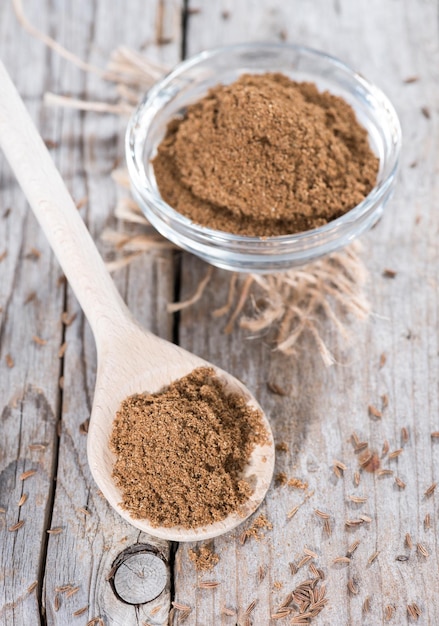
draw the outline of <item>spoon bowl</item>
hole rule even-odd
[[[164,528],[151,525],[146,519],[135,519],[120,504],[123,496],[111,477],[115,457],[108,445],[115,415],[122,401],[131,395],[142,392],[155,393],[176,380],[189,374],[198,367],[214,367],[215,373],[228,393],[238,393],[246,399],[247,403],[262,412],[260,406],[242,383],[229,374],[181,348],[146,332],[135,324],[127,334],[131,339],[121,344],[115,354],[107,353],[98,372],[94,401],[88,434],[88,460],[93,477],[108,501],[122,517],[141,530],[157,537],[175,541],[192,541],[209,539],[231,530],[253,513],[262,501],[271,481],[274,464],[274,448],[270,426],[263,413],[264,427],[270,435],[267,444],[255,446],[243,475],[254,488],[252,495],[238,510],[219,522],[194,528],[178,526]],[[109,397],[108,388],[113,390]]]
[[[264,426],[269,435],[267,444],[256,445],[243,474],[251,483],[253,490],[251,497],[237,510],[221,521],[210,525],[194,528],[153,526],[146,520],[133,518],[120,504],[122,496],[112,477],[115,457],[108,446],[114,418],[122,400],[136,393],[155,393],[201,366],[213,367],[227,391],[241,394],[249,405],[261,410],[257,402],[243,384],[229,374],[181,348],[144,330],[132,316],[116,288],[75,205],[6,70],[0,61],[0,144],[91,326],[97,347],[98,363],[95,393],[90,420],[87,447],[88,460],[94,479],[111,506],[131,524],[153,536],[174,541],[191,541],[208,539],[229,531],[246,519],[262,502],[271,481],[274,465],[274,444],[269,423],[263,413]]]

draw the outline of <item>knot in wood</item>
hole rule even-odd
[[[168,579],[168,564],[164,557],[154,546],[147,544],[134,544],[119,554],[115,560],[109,574],[108,579],[113,591],[118,599],[127,604],[138,605],[150,602],[159,596],[166,587]]]

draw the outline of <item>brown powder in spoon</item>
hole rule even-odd
[[[152,162],[159,190],[164,200],[177,211],[198,224],[240,235],[267,236],[291,234],[319,227],[344,214],[363,200],[375,185],[379,162],[369,147],[367,132],[358,122],[351,106],[340,97],[319,90],[313,83],[297,83],[278,72],[259,75],[244,74],[232,84],[215,86],[203,99],[187,107],[184,118],[172,120]]]
[[[136,519],[146,519],[154,526],[170,527],[180,525],[186,528],[194,528],[220,521],[239,508],[252,494],[252,486],[242,478],[242,473],[256,444],[268,442],[268,434],[263,424],[261,412],[248,406],[240,395],[227,393],[212,368],[198,368],[190,374],[174,382],[167,388],[155,394],[136,394],[124,400],[116,416],[109,446],[117,456],[112,475],[122,494],[122,506]]]

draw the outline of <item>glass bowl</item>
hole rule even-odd
[[[244,272],[273,272],[304,264],[346,245],[373,225],[380,217],[394,187],[401,144],[401,131],[399,121],[393,106],[382,91],[337,59],[319,51],[295,45],[263,43],[252,43],[229,46],[205,51],[177,65],[173,71],[151,88],[137,108],[129,123],[126,135],[126,156],[133,194],[149,222],[167,239],[211,264],[229,270]],[[341,97],[352,106],[359,121],[367,130],[371,147],[380,162],[376,185],[363,201],[347,213],[323,226],[302,233],[264,238],[237,235],[200,226],[176,211],[161,198],[157,186],[151,161],[171,119],[182,113],[187,105],[201,99],[214,85],[233,83],[242,73],[260,73],[280,72],[298,82],[307,81],[314,82],[321,91],[326,90]]]

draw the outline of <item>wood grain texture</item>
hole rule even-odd
[[[188,24],[188,54],[193,54],[205,47],[247,40],[285,40],[320,48],[343,59],[379,85],[394,102],[402,121],[405,144],[399,186],[381,223],[363,239],[364,256],[371,278],[367,289],[373,312],[367,325],[351,323],[351,346],[342,343],[331,328],[322,329],[340,363],[326,371],[311,340],[304,340],[294,358],[288,359],[271,350],[269,336],[251,338],[237,327],[232,335],[224,335],[224,325],[211,317],[212,309],[225,303],[229,277],[217,270],[201,304],[181,314],[180,337],[184,346],[241,376],[271,417],[276,441],[288,443],[288,452],[278,452],[277,470],[307,482],[312,495],[290,520],[287,513],[304,500],[304,491],[274,484],[261,510],[274,526],[259,542],[249,538],[243,546],[241,532],[215,540],[214,547],[221,559],[211,573],[197,573],[187,555],[192,546],[181,546],[177,552],[175,589],[177,600],[193,609],[185,624],[246,624],[245,610],[254,599],[258,601],[249,618],[252,624],[267,624],[290,590],[310,575],[306,564],[292,577],[289,562],[299,563],[305,546],[317,553],[316,565],[326,572],[328,605],[313,624],[386,624],[386,606],[395,607],[389,623],[410,624],[406,606],[415,602],[423,612],[418,623],[437,624],[439,617],[435,586],[438,575],[437,533],[439,524],[435,491],[429,498],[423,494],[438,477],[438,444],[429,434],[438,429],[437,273],[438,263],[437,171],[438,57],[437,8],[436,3],[361,3],[255,2],[229,3],[200,1]],[[391,451],[404,448],[400,456],[380,458],[381,468],[393,470],[393,475],[370,473],[362,469],[349,437],[354,432],[380,454],[386,439]],[[183,297],[190,294],[207,269],[200,261],[185,256],[182,275]],[[361,541],[349,564],[332,563],[337,556],[344,556],[356,538]],[[285,397],[272,394],[266,387],[269,380],[289,391]],[[314,513],[315,508],[329,514],[331,536],[325,533],[324,520]],[[217,580],[221,585],[210,589],[198,589],[200,579]],[[334,459],[348,466],[339,479],[333,471]],[[344,524],[364,514],[372,521],[349,527]],[[369,404],[382,410],[381,420],[368,415]],[[404,544],[405,533],[410,533],[415,546],[410,551]],[[385,267],[397,271],[394,279],[383,276]],[[428,558],[415,549],[418,542],[427,548]],[[267,567],[266,577],[259,583],[259,567]],[[406,483],[405,490],[394,484],[395,475]],[[365,503],[353,502],[349,496],[366,496]],[[347,591],[350,579],[358,589],[358,594]],[[220,613],[225,606],[235,611],[235,616]],[[370,596],[370,610],[364,613],[363,602]],[[423,524],[427,512],[432,520],[430,529]],[[360,485],[355,486],[354,471],[360,471]],[[388,396],[389,407],[382,409],[384,395]],[[381,354],[388,358],[380,368]],[[430,118],[420,111],[427,106]]]
[[[2,264],[1,296],[2,316],[2,386],[3,422],[8,435],[2,476],[1,505],[7,508],[5,522],[8,526],[23,517],[28,506],[30,518],[22,529],[12,533],[2,529],[7,541],[1,541],[5,576],[0,620],[5,624],[38,624],[42,612],[48,624],[67,624],[100,616],[109,624],[166,623],[169,609],[169,579],[158,601],[137,608],[117,600],[107,579],[117,554],[134,543],[152,543],[166,561],[168,557],[167,544],[152,540],[122,521],[98,494],[86,464],[86,436],[80,432],[80,425],[89,415],[94,386],[96,359],[93,338],[69,289],[57,283],[61,272],[11,175],[2,160],[2,210],[14,200],[20,215],[5,217],[8,256]],[[123,159],[123,130],[125,121],[110,117],[88,116],[56,109],[41,109],[43,135],[57,144],[54,158],[76,200],[87,199],[80,211],[97,240],[106,223],[115,226],[111,217],[117,193],[109,175],[117,160]],[[155,45],[157,3],[130,2],[130,11],[108,13],[104,3],[58,4],[54,12],[48,2],[33,11],[26,4],[25,9],[32,22],[82,58],[104,66],[115,44],[126,43],[136,48],[147,47],[151,55],[165,62],[177,60],[180,48],[179,3],[162,3],[162,20],[173,25],[173,41],[164,47]],[[114,89],[94,77],[88,77],[49,51],[20,30],[9,5],[3,4],[1,23],[6,35],[2,40],[5,60],[22,94],[40,107],[44,90],[76,96],[107,99],[114,97]],[[156,333],[169,338],[173,329],[170,318],[163,311],[173,292],[173,258],[167,253],[146,255],[118,274],[120,291],[139,320]],[[28,452],[27,445],[41,439],[50,444],[44,453]],[[16,478],[21,472],[35,466],[40,471],[23,483]],[[33,245],[43,251],[38,261],[22,258]],[[15,501],[33,485],[19,518]],[[33,287],[39,296],[23,308],[23,302]],[[32,333],[49,340],[44,347],[31,342]],[[73,595],[55,590],[68,584],[79,588]],[[15,367],[9,370],[4,359],[9,352],[15,360]],[[40,586],[27,595],[27,587],[38,578]],[[72,323],[65,327],[60,323],[63,310]],[[63,360],[57,357],[62,342],[67,341]],[[63,374],[64,392],[59,392],[58,379]],[[77,618],[72,614],[85,607],[89,608]],[[46,528],[63,530],[46,535]],[[42,603],[36,601],[42,591]],[[16,45],[23,54],[17,56]],[[35,67],[27,62],[32,57]],[[56,428],[59,417],[60,435]]]
[[[351,323],[352,345],[343,344],[331,328],[323,329],[341,364],[325,370],[311,341],[303,341],[294,360],[273,352],[269,335],[251,338],[237,327],[230,336],[223,333],[226,320],[211,317],[212,309],[226,301],[229,275],[216,270],[203,300],[180,315],[180,343],[239,377],[250,387],[271,418],[276,441],[288,443],[288,451],[277,454],[277,471],[310,483],[307,493],[315,492],[289,520],[287,514],[304,501],[304,490],[274,484],[261,510],[273,526],[259,541],[249,536],[243,544],[243,532],[252,522],[213,543],[221,559],[211,572],[198,573],[188,555],[192,545],[179,546],[175,559],[174,597],[167,590],[157,601],[136,609],[117,600],[106,579],[117,556],[127,547],[152,540],[124,523],[98,495],[87,466],[84,435],[78,426],[89,416],[95,379],[96,360],[93,339],[71,292],[58,284],[59,268],[0,155],[0,256],[7,251],[0,265],[0,408],[2,412],[0,458],[0,540],[0,624],[40,624],[41,608],[49,625],[80,624],[100,615],[106,624],[166,624],[172,599],[192,608],[185,625],[246,624],[245,610],[257,599],[249,618],[254,626],[265,625],[293,587],[309,576],[307,563],[293,577],[288,563],[300,563],[305,545],[317,554],[316,564],[325,571],[329,604],[313,624],[409,624],[406,605],[416,602],[423,611],[418,624],[439,624],[437,492],[425,497],[428,487],[439,480],[439,441],[429,434],[439,430],[438,367],[438,181],[438,60],[437,3],[409,1],[310,2],[191,0],[186,41],[189,55],[210,46],[246,40],[284,40],[309,45],[339,56],[380,86],[394,102],[401,119],[405,141],[399,185],[382,221],[363,240],[365,261],[371,276],[367,292],[374,312],[366,325]],[[43,90],[111,100],[114,88],[76,70],[28,37],[17,25],[8,2],[0,3],[0,53],[45,136],[59,143],[52,153],[75,199],[89,198],[81,211],[96,239],[111,220],[116,192],[108,176],[116,160],[122,158],[122,120],[40,107]],[[171,64],[180,56],[179,2],[115,4],[109,12],[107,3],[46,3],[24,3],[31,21],[83,57],[103,66],[113,46],[122,42]],[[116,276],[119,289],[138,319],[158,335],[170,338],[173,324],[163,310],[175,291],[173,258],[163,252],[140,257]],[[354,432],[380,454],[385,439],[391,451],[404,448],[399,457],[379,459],[382,467],[395,473],[381,476],[361,470],[349,436]],[[208,268],[198,260],[183,254],[181,285],[183,298],[192,293]],[[357,539],[361,541],[349,564],[333,563]],[[382,409],[382,395],[390,401],[380,420],[370,418],[368,405]],[[344,524],[364,514],[373,520],[352,528]],[[335,458],[348,466],[339,479],[332,469]],[[325,534],[324,521],[314,509],[329,513],[331,536]],[[286,397],[268,391],[268,380],[287,390]],[[72,596],[55,589],[66,584],[79,588]],[[167,544],[153,542],[165,559],[170,556]],[[77,317],[63,330],[62,311]],[[19,476],[30,468],[38,473],[21,482]],[[13,533],[7,529],[23,518],[25,525]],[[65,359],[58,360],[58,349],[66,339]],[[354,580],[359,594],[348,593],[348,580]],[[19,513],[17,504],[23,492],[29,495]],[[393,617],[386,622],[386,606],[395,606]],[[396,271],[394,279],[382,276],[386,267]],[[403,543],[407,532],[413,539],[412,550]],[[351,495],[368,497],[365,503],[352,502]],[[426,547],[428,558],[415,549],[417,542]],[[172,43],[155,47],[157,35]],[[370,596],[370,613],[363,612],[365,597]],[[221,583],[215,587],[199,587],[202,581]],[[404,490],[394,483],[395,474],[406,484]],[[32,341],[33,334],[47,341],[43,346]],[[177,624],[182,611],[176,610],[170,620]],[[64,391],[58,389],[58,376],[64,375]],[[14,368],[7,367],[6,355],[13,357]],[[88,606],[83,615],[73,618],[74,612]],[[26,256],[34,246],[42,255]],[[354,472],[360,471],[360,485],[354,483]],[[28,593],[29,586],[39,579],[40,585]],[[63,530],[47,536],[48,528]],[[43,450],[28,446],[47,443]],[[423,523],[429,513],[432,527]]]

